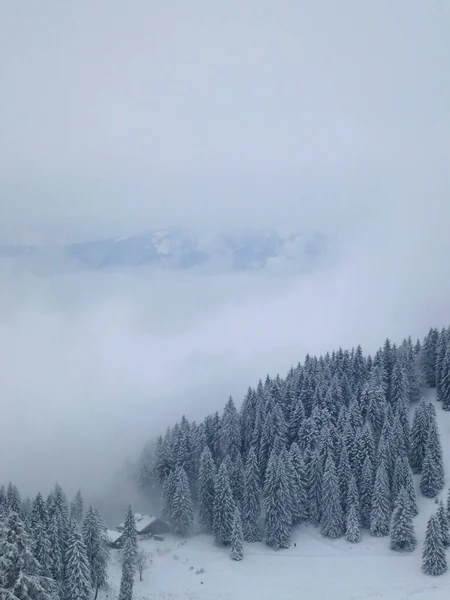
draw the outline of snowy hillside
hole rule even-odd
[[[285,550],[273,551],[263,543],[244,544],[244,560],[237,562],[230,560],[229,549],[215,546],[211,536],[197,535],[184,541],[178,537],[166,535],[163,543],[152,539],[140,541],[141,548],[152,555],[153,565],[143,574],[144,579],[141,583],[137,574],[135,580],[135,600],[198,600],[292,600],[297,597],[312,600],[360,600],[378,598],[388,600],[426,600],[447,598],[450,584],[450,572],[436,579],[421,573],[421,555],[427,519],[436,508],[435,501],[424,498],[418,488],[420,476],[415,476],[419,513],[414,522],[418,543],[416,550],[410,554],[395,553],[389,549],[389,537],[375,538],[363,530],[361,543],[352,545],[343,539],[332,541],[321,536],[319,530],[309,525],[298,525],[293,530],[291,547]],[[442,440],[447,481],[450,470],[450,417],[435,400],[435,392],[430,390],[425,397],[435,403]],[[110,590],[103,593],[103,598],[117,599],[121,573],[118,550],[113,552],[110,570]],[[445,499],[446,489],[438,496]]]
[[[43,263],[52,265],[62,270],[73,268],[90,270],[150,266],[162,269],[179,269],[208,268],[212,270],[231,271],[240,271],[260,269],[274,265],[284,264],[304,268],[313,265],[328,252],[328,241],[324,235],[296,233],[284,236],[272,230],[250,230],[222,233],[212,236],[198,235],[178,229],[167,229],[150,231],[143,234],[126,237],[97,240],[71,244],[64,246],[0,246],[0,258],[17,261],[22,265],[36,267]]]

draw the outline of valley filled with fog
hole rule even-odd
[[[431,322],[439,327],[448,320],[450,283],[442,279],[441,257],[448,254],[448,240],[443,234],[428,238],[426,246],[416,242],[424,224],[438,232],[445,226],[429,208],[416,206],[409,230],[400,228],[403,210],[383,210],[370,227],[359,224],[351,236],[341,239],[335,259],[300,274],[265,270],[212,274],[192,273],[187,271],[165,272],[143,268],[39,275],[18,269],[6,261],[1,261],[0,316],[0,394],[5,403],[0,439],[1,452],[11,457],[2,467],[2,480],[14,479],[28,493],[50,488],[57,479],[64,486],[88,488],[93,495],[101,495],[126,458],[136,459],[146,441],[162,432],[183,414],[194,420],[221,408],[231,393],[239,405],[248,387],[267,375],[284,374],[307,354],[362,344],[366,351],[374,351],[386,337],[402,340],[404,335],[423,336]]]

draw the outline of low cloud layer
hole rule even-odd
[[[429,327],[450,324],[450,281],[447,276],[450,244],[446,231],[449,218],[448,207],[437,202],[411,203],[405,201],[392,204],[342,241],[339,264],[302,277],[267,277],[264,273],[211,276],[150,275],[147,271],[71,275],[42,279],[12,271],[3,273],[0,300],[0,393],[3,409],[0,425],[0,452],[9,459],[3,462],[0,475],[3,480],[12,478],[29,491],[49,486],[57,479],[72,488],[81,485],[99,493],[113,470],[127,456],[135,457],[143,442],[186,413],[191,418],[201,418],[209,412],[221,408],[231,392],[239,402],[248,387],[267,374],[284,373],[308,352],[317,353],[361,343],[368,352],[377,349],[387,335],[399,342],[405,335],[422,336]]]

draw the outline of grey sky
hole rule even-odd
[[[331,268],[306,278],[253,278],[247,275],[200,278],[171,277],[149,278],[128,273],[37,278],[0,267],[0,340],[1,454],[15,457],[2,465],[0,479],[13,478],[27,490],[50,486],[58,477],[66,486],[88,485],[99,490],[123,456],[140,448],[140,442],[186,412],[196,418],[223,406],[230,391],[239,398],[260,376],[284,372],[306,354],[360,343],[373,351],[388,335],[399,341],[405,334],[423,335],[430,325],[449,325],[450,281],[446,276],[450,257],[450,141],[450,4],[446,1],[322,1],[135,2],[95,1],[25,3],[5,0],[0,6],[0,242],[36,242],[125,233],[175,221],[203,227],[253,223],[337,231],[341,234],[340,261]]]
[[[302,225],[340,226],[365,215],[366,206],[392,202],[393,189],[405,196],[415,191],[415,177],[430,178],[443,199],[448,190],[448,180],[436,185],[447,167],[450,132],[450,37],[450,4],[445,1],[399,0],[395,2],[322,1],[238,1],[220,2],[98,1],[21,3],[10,0],[0,4],[0,192],[1,234],[4,240],[36,240],[70,236],[87,236],[136,229],[177,220],[200,224],[249,221],[282,225],[297,220]]]

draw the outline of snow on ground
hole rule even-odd
[[[152,539],[139,541],[141,548],[153,555],[153,564],[143,573],[144,581],[140,582],[137,573],[134,594],[134,600],[291,600],[299,598],[306,600],[359,600],[381,598],[385,600],[447,600],[450,586],[450,572],[437,578],[424,575],[421,570],[421,554],[427,518],[436,508],[434,501],[423,498],[418,490],[419,479],[416,480],[420,513],[415,520],[418,545],[415,553],[403,555],[389,550],[389,538],[373,538],[365,531],[359,544],[351,545],[343,539],[333,541],[323,538],[317,529],[311,526],[298,526],[293,530],[291,548],[276,552],[262,544],[244,544],[244,561],[236,562],[230,560],[228,549],[215,546],[210,536],[198,535],[184,541],[167,534],[163,543]],[[444,452],[447,484],[450,480],[450,416],[436,405]],[[102,600],[117,600],[121,571],[119,551],[112,551],[110,575],[111,589],[103,594]],[[445,488],[440,497],[446,498]],[[435,402],[431,392],[428,398]],[[447,556],[450,563],[450,549]]]

